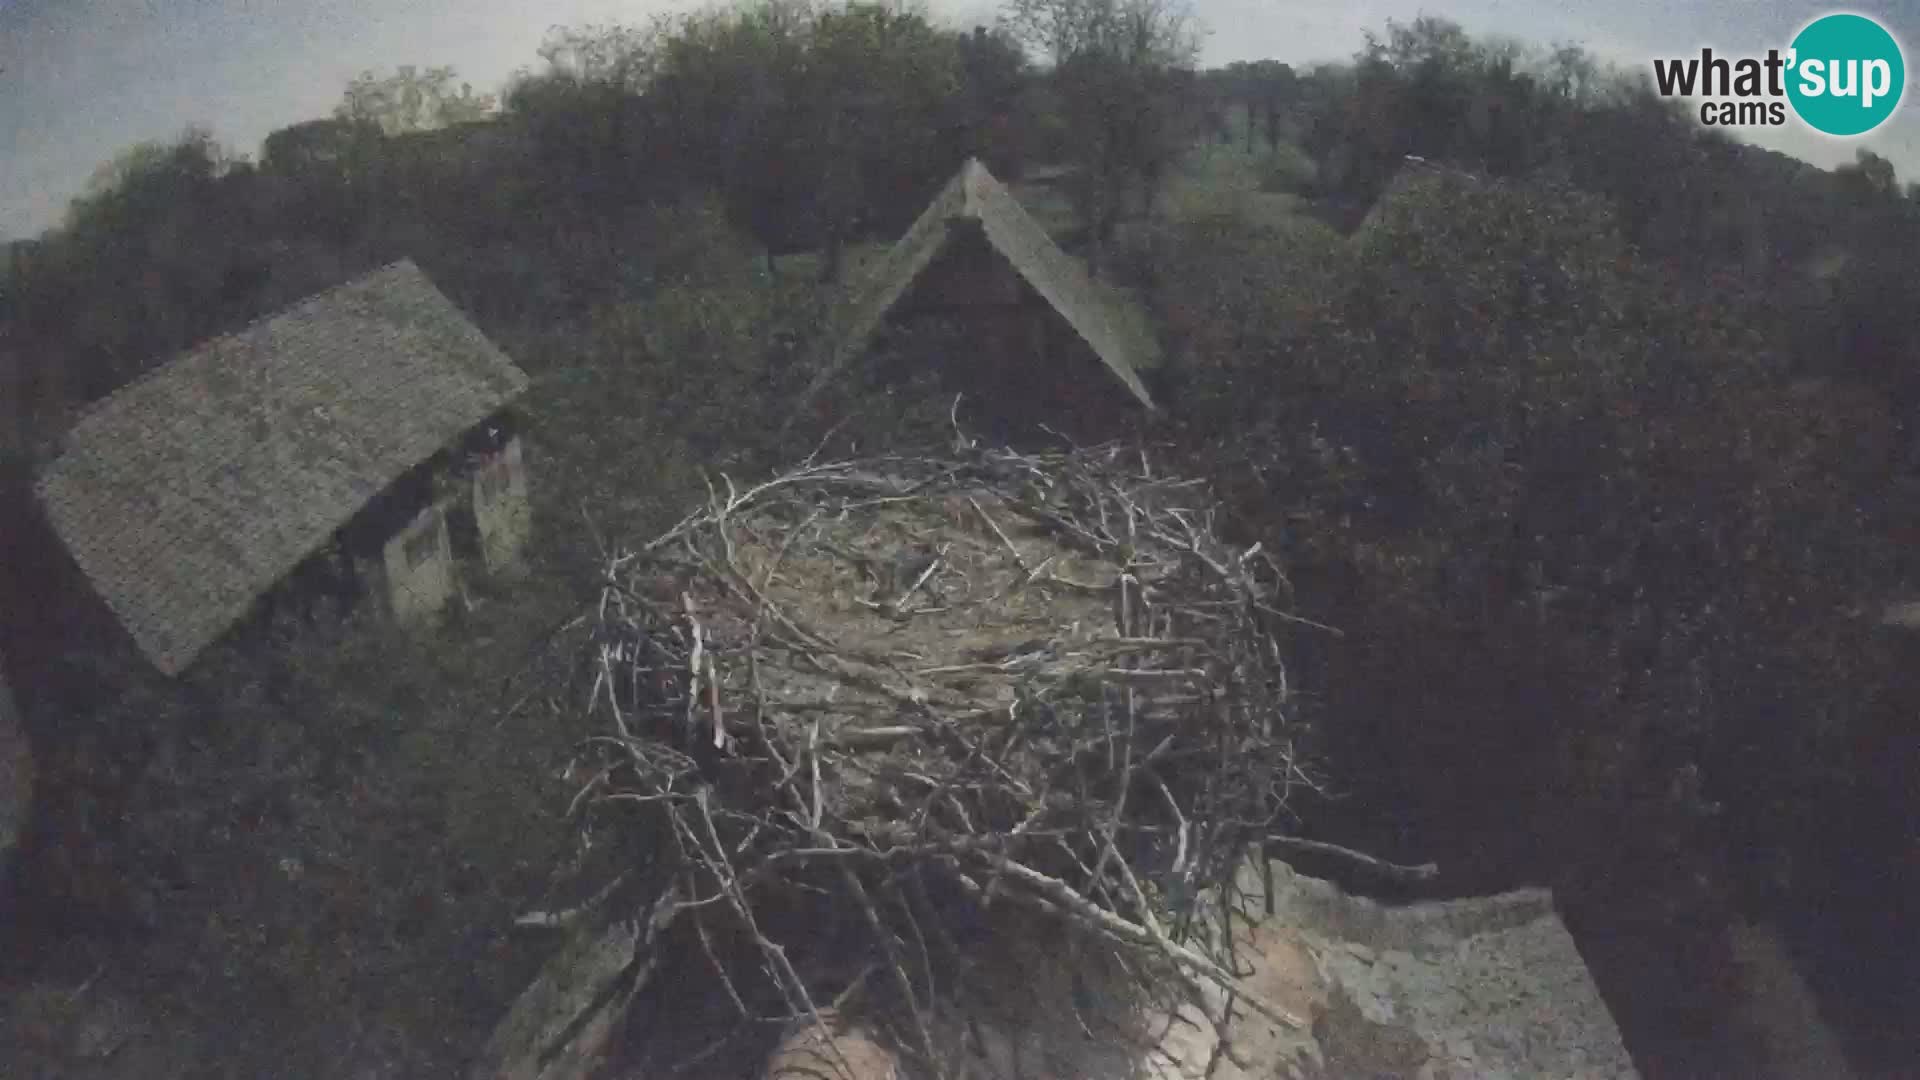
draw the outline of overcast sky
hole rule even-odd
[[[193,124],[209,127],[222,142],[252,156],[270,130],[329,113],[348,80],[363,69],[451,65],[478,89],[496,89],[519,67],[537,66],[536,48],[549,26],[628,19],[680,6],[667,0],[110,0],[0,0],[0,237],[33,235],[53,223],[96,166],[137,141],[170,136]],[[1619,63],[1643,67],[1652,56],[1684,56],[1710,44],[1718,51],[1756,52],[1785,46],[1798,26],[1831,7],[1769,0],[1618,0],[1606,5],[1542,0],[1192,0],[1209,29],[1205,62],[1273,58],[1296,64],[1348,56],[1360,45],[1362,31],[1425,13],[1446,15],[1479,34],[1498,33],[1544,44],[1570,40]],[[1902,176],[1920,180],[1920,96],[1910,92],[1895,120],[1862,140],[1831,140],[1799,127],[1768,130],[1756,140],[1825,166],[1851,159],[1862,142],[1893,160]],[[1920,41],[1920,0],[1877,0],[1841,8],[1876,16],[1906,44]],[[992,0],[928,0],[936,16],[967,23],[990,18]]]

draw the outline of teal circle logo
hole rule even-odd
[[[1876,128],[1889,117],[1900,100],[1906,80],[1903,54],[1893,36],[1874,20],[1855,14],[1832,14],[1817,19],[1801,30],[1790,46],[1787,94],[1796,113],[1814,129],[1833,136],[1856,136]]]

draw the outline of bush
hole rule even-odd
[[[1297,146],[1291,143],[1282,143],[1275,147],[1263,163],[1260,189],[1265,192],[1310,195],[1318,189],[1319,169],[1314,160]]]
[[[1230,481],[1262,534],[1288,537],[1302,588],[1349,637],[1323,650],[1331,732],[1370,759],[1342,771],[1367,776],[1385,816],[1486,822],[1481,839],[1425,833],[1420,858],[1450,846],[1463,888],[1512,885],[1515,874],[1558,881],[1601,903],[1640,904],[1655,923],[1753,886],[1755,875],[1726,856],[1804,844],[1796,822],[1822,801],[1849,798],[1844,734],[1874,709],[1871,691],[1848,682],[1870,652],[1840,609],[1891,587],[1891,555],[1861,528],[1860,505],[1878,481],[1836,432],[1886,430],[1884,407],[1840,391],[1800,399],[1787,395],[1781,328],[1760,297],[1724,285],[1715,296],[1638,258],[1603,201],[1547,182],[1493,182],[1426,170],[1397,180],[1344,251],[1222,229],[1188,228],[1160,266],[1153,294],[1190,384],[1180,403],[1190,442],[1248,462]]]
[[[114,977],[167,989],[147,1006],[166,1009],[173,1060],[247,1076],[284,1071],[290,1052],[317,1063],[368,1031],[398,1032],[408,1074],[444,1075],[455,1069],[528,977],[538,951],[506,944],[497,931],[540,892],[568,849],[558,814],[571,790],[556,778],[571,738],[534,709],[511,710],[507,689],[538,702],[553,671],[534,663],[520,682],[503,684],[502,672],[520,669],[569,601],[551,582],[536,580],[464,633],[404,633],[378,618],[284,620],[216,646],[180,679],[164,679],[140,667],[97,668],[98,681],[126,691],[101,708],[71,711],[43,757],[48,779],[25,919],[68,949],[90,944],[63,933],[115,930]]]
[[[1310,219],[1297,218],[1288,229],[1252,227],[1235,218],[1221,217],[1183,223],[1149,225],[1123,255],[1123,273],[1145,293],[1169,352],[1169,375],[1192,397],[1184,411],[1216,419],[1224,409],[1246,424],[1270,414],[1277,419],[1292,415],[1298,395],[1320,384],[1329,367],[1343,362],[1349,331],[1337,316],[1350,253],[1338,234]]]

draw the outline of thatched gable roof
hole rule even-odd
[[[164,672],[175,674],[247,612],[256,599],[320,547],[380,491],[520,394],[527,379],[411,262],[402,260],[188,352],[92,406],[68,433],[63,454],[42,473],[36,487],[55,531],[145,655]]]
[[[1150,409],[1155,406],[1137,372],[1159,364],[1159,348],[1141,314],[1116,290],[1092,279],[1078,261],[1064,253],[978,160],[971,157],[865,280],[854,288],[830,343],[828,360],[809,392],[809,396],[868,347],[888,315],[922,273],[947,251],[958,225],[977,225],[991,247],[1061,316],[1132,395]]]

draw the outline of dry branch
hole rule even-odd
[[[1429,881],[1439,876],[1439,866],[1432,862],[1416,865],[1397,864],[1343,846],[1291,836],[1273,835],[1266,838],[1266,845],[1334,857],[1351,863],[1385,880],[1404,883]]]

